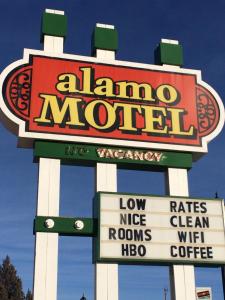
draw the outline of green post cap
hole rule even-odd
[[[46,9],[42,17],[42,26],[41,31],[42,39],[43,41],[43,36],[46,35],[61,37],[66,37],[67,31],[67,18],[62,11],[52,10]]]
[[[182,46],[177,42],[179,41],[162,39],[161,41],[155,50],[155,63],[160,65],[165,64],[171,65],[182,66],[183,64],[183,50]]]
[[[96,49],[100,49],[114,51],[118,50],[118,33],[114,26],[113,25],[109,25],[101,24],[97,23],[95,28],[93,32],[92,39],[92,53],[94,54],[96,51]]]

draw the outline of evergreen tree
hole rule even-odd
[[[3,300],[8,300],[8,294],[3,284],[1,282],[0,285],[0,299]]]
[[[6,257],[3,261],[2,265],[0,267],[0,293],[2,293],[2,295],[0,298],[2,300],[24,300],[24,294],[22,288],[22,284],[21,279],[17,276],[17,272],[15,268],[11,263],[10,259],[7,255]]]
[[[31,291],[28,289],[25,300],[32,300],[33,298]],[[1,299],[1,298],[0,297],[0,299]]]

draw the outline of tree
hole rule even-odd
[[[2,265],[0,267],[0,294],[1,292],[0,299],[3,300],[24,300],[25,297],[22,288],[22,283],[21,279],[17,276],[17,272],[15,268],[11,263],[9,256],[6,256],[6,257],[3,261]]]
[[[26,300],[32,300],[33,298],[31,291],[28,289],[25,299]],[[0,299],[1,299],[1,298],[0,297]]]
[[[2,283],[0,283],[0,299],[3,300],[8,300],[8,295],[7,291]]]

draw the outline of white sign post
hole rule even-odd
[[[101,264],[95,263],[95,300],[107,299],[110,300],[118,300],[119,296],[118,269],[118,264]],[[106,191],[117,192],[117,168],[116,164],[111,164],[97,163],[96,168],[96,191]],[[111,51],[96,49],[96,57],[102,61],[106,60],[110,61],[111,60],[115,60],[115,51]],[[102,26],[106,26],[108,25],[100,25]],[[97,26],[100,26],[98,23]]]
[[[171,298],[173,300],[177,300],[181,299],[190,300],[195,300],[196,296],[195,295],[195,280],[194,265],[172,265],[170,268],[170,276]],[[166,181],[166,185],[167,193],[172,196],[189,196],[188,185],[188,176],[187,169],[168,168]]]
[[[33,299],[36,300],[42,299],[57,300],[57,289],[58,267],[58,233],[36,233],[35,252],[34,276],[33,287]],[[59,205],[60,183],[60,160],[41,158],[39,164],[38,198],[37,201],[37,215],[54,216],[59,216]],[[44,51],[53,55],[59,54],[63,52],[64,38],[62,37],[55,37],[47,35],[44,35]],[[50,10],[47,9],[46,12],[63,15],[64,11]]]

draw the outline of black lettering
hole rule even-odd
[[[175,224],[174,220],[177,219],[177,216],[172,216],[170,219],[170,223],[173,227],[177,227],[177,224]]]
[[[135,206],[135,200],[133,198],[129,198],[127,201],[127,206],[130,210],[134,210]]]
[[[186,243],[187,241],[187,232],[182,231],[178,231],[178,234],[179,242],[183,242]]]
[[[140,210],[145,210],[146,203],[146,199],[136,199],[137,203],[137,209]]]
[[[132,214],[127,214],[128,220],[128,225],[131,225],[132,223]]]
[[[193,243],[195,243],[199,240],[200,236],[200,233],[198,232],[194,232],[192,233],[193,237]],[[190,233],[191,235],[191,232]]]
[[[125,229],[123,228],[119,228],[118,231],[118,237],[120,240],[124,240],[125,238]]]
[[[138,246],[134,244],[122,244],[121,247],[122,245],[121,253],[122,251],[122,256],[137,256],[137,255],[142,257],[146,255],[146,247],[144,245],[140,245]]]
[[[125,209],[127,208],[123,206],[123,198],[120,198],[120,209]]]
[[[151,233],[151,229],[146,229],[144,232],[146,236],[145,239],[145,241],[150,241],[152,238]]]
[[[207,211],[207,203],[205,202],[201,202],[193,201],[195,202],[188,201],[182,202],[170,201],[170,211],[172,212],[176,212],[193,213],[206,213]]]
[[[129,245],[127,244],[123,244],[121,245],[122,247],[122,256],[129,256],[129,247],[128,249]]]
[[[189,232],[189,238],[191,244],[193,241],[192,236],[192,232]]]
[[[190,216],[186,216],[186,226],[189,227],[193,227],[192,221],[192,217]]]
[[[185,257],[186,255],[185,247],[184,246],[180,246],[179,249],[179,253],[180,257]]]
[[[179,242],[188,243],[186,242],[193,243],[197,243],[198,241],[202,243],[206,242],[205,241],[204,234],[204,232],[199,232],[195,231],[191,232],[190,230],[190,232],[182,231],[178,231],[178,236]]]
[[[137,255],[136,246],[135,244],[130,244],[130,256],[136,256]]]
[[[141,214],[141,215],[134,213],[135,214],[128,213],[130,214],[120,214],[120,224],[123,225],[121,224],[128,225],[137,225],[146,226],[146,216],[145,214]]]
[[[146,226],[146,215],[145,214],[141,214],[140,217],[140,225],[142,226]]]
[[[205,239],[204,232],[201,232],[201,242],[204,243],[205,243]]]
[[[194,258],[198,258],[198,256],[200,253],[200,247],[196,247],[188,246],[187,249],[187,254],[188,258],[191,258],[192,253],[194,257]]]
[[[138,251],[138,255],[142,257],[146,255],[146,249],[144,245],[139,245],[137,249]]]
[[[199,217],[196,217],[195,223],[195,227],[199,227],[202,228],[203,227],[203,223],[202,225],[201,221]],[[203,221],[203,220],[202,219],[202,221]]]
[[[202,217],[203,224],[203,228],[209,228],[209,218],[207,217]]]
[[[200,255],[202,259],[207,259],[207,249],[203,247],[201,247],[200,250]]]
[[[207,206],[206,202],[201,202],[200,205],[201,209],[201,213],[207,213]]]
[[[170,253],[171,257],[177,257],[177,253],[176,255],[175,250],[178,248],[175,246],[171,246],[170,249]]]
[[[140,223],[139,218],[139,214],[134,214],[130,216],[133,216],[132,220],[133,218],[133,224],[135,225],[139,225]],[[134,219],[136,219],[137,217],[138,221]]]
[[[198,258],[200,255],[200,258],[204,258],[204,254],[203,256],[204,252],[203,254],[201,253],[205,251],[201,251],[205,249],[201,247],[195,247],[193,248],[194,252],[194,258]]]
[[[175,246],[171,246],[170,249],[170,254],[172,257],[191,258],[197,259],[199,258],[204,259],[213,258],[213,251],[212,247],[204,247],[180,246],[179,247]]]
[[[192,211],[192,209],[193,203],[189,201],[187,201],[185,202],[188,208],[188,212],[191,213]],[[186,212],[185,209],[184,212]]]
[[[120,214],[120,224],[128,225],[127,224],[127,215],[125,214]]]
[[[211,258],[212,260],[213,256],[213,248],[211,247],[206,247],[207,251],[207,258]]]
[[[178,212],[185,212],[185,208],[183,203],[181,202],[180,201]]]
[[[182,219],[181,215],[180,217],[179,215],[178,217],[179,223],[178,221],[179,227],[185,227],[185,224],[183,224]]]
[[[134,241],[143,241],[143,231],[142,230],[138,230],[134,229]]]
[[[200,209],[199,204],[199,202],[194,202],[194,211],[195,213],[199,213],[200,212],[199,207]]]
[[[177,202],[175,201],[170,201],[170,211],[173,212],[177,212],[176,207],[177,206]]]
[[[126,232],[126,240],[131,241],[129,240],[133,240],[133,233],[131,229],[127,229]]]
[[[109,228],[109,240],[113,239],[116,240],[116,229],[114,228]]]

